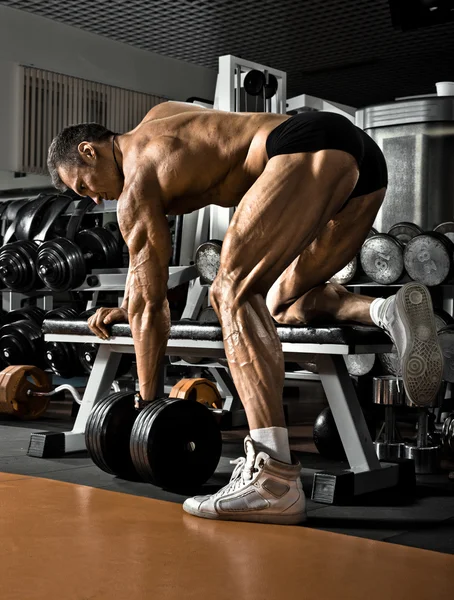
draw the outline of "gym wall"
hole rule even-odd
[[[217,71],[152,53],[28,13],[0,5],[0,130],[2,134],[2,143],[0,147],[0,190],[46,184],[49,179],[33,176],[33,185],[30,178],[14,179],[12,171],[12,154],[15,150],[17,123],[17,65],[22,64],[123,88],[157,95],[174,100],[184,100],[191,96],[213,98]],[[31,66],[30,57],[34,60]]]

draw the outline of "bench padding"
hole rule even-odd
[[[351,347],[359,345],[373,346],[378,345],[387,345],[391,343],[389,337],[379,328],[359,325],[345,324],[330,326],[317,327],[299,326],[277,326],[277,332],[282,343],[314,344],[339,344]],[[223,340],[221,326],[195,322],[181,321],[172,323],[170,335],[170,339],[178,339],[215,342]],[[91,335],[95,339],[94,334],[89,329],[86,321],[74,320],[58,320],[50,319],[43,322],[43,332],[49,334],[78,335]],[[119,337],[132,337],[129,324],[117,324],[112,326],[111,331],[112,336]]]

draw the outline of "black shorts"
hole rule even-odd
[[[360,174],[356,185],[349,199],[371,193],[387,186],[388,182],[387,165],[382,151],[372,138],[362,130],[354,125],[345,117],[336,113],[324,112],[304,112],[289,118],[278,126],[269,134],[266,144],[266,148],[269,160],[274,156],[303,152],[314,152],[325,149],[335,149],[344,151],[352,155],[357,162]]]

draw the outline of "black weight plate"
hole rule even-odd
[[[404,245],[408,243],[412,238],[422,233],[422,229],[418,226],[412,223],[408,222],[400,222],[391,227],[387,234],[394,237]]]
[[[85,433],[86,446],[93,461],[98,467],[104,471],[126,479],[137,479],[137,473],[132,461],[129,448],[131,431],[138,414],[134,406],[134,394],[130,392],[122,392],[108,395],[96,405],[88,417]]]
[[[268,82],[265,82],[264,85],[265,99],[271,99],[276,94],[278,87],[278,81],[276,77],[272,74],[268,74]]]
[[[252,96],[257,96],[261,94],[266,81],[265,76],[263,72],[258,70],[250,70],[245,76],[243,84],[244,89],[246,93]]]
[[[40,326],[41,326],[45,317],[45,311],[40,308],[35,306],[31,306],[15,310],[8,313],[4,316],[4,323],[6,324],[24,320],[28,320],[33,322]]]
[[[34,242],[22,241],[7,244],[0,249],[0,276],[5,286],[14,291],[25,293],[36,289],[38,280],[35,264],[37,255],[38,245]]]
[[[130,455],[136,471],[143,481],[149,481],[147,453],[148,451],[148,446],[146,442],[147,437],[148,425],[149,419],[165,406],[167,399],[165,398],[152,400],[149,405],[143,408],[141,412],[147,411],[146,413],[147,417],[140,420],[137,419],[131,432],[130,441]],[[145,441],[143,444],[142,441],[145,437]]]
[[[80,248],[84,256],[87,256],[86,261],[87,267],[91,269],[96,268],[96,269],[113,267],[117,261],[117,247],[115,239],[111,233],[102,227],[94,227],[94,228],[83,230],[77,234],[75,239],[76,243]]]
[[[355,276],[357,271],[358,265],[358,260],[355,256],[346,266],[335,274],[330,280],[341,285],[344,285],[351,281]]]
[[[77,319],[78,315],[77,311],[71,307],[61,307],[59,308],[53,309],[47,312],[45,318],[54,320],[59,319],[66,320]]]
[[[85,262],[80,249],[72,241],[61,238],[57,238],[43,243],[39,250],[36,263],[38,274],[45,286],[54,291],[61,292],[76,288],[83,284],[86,274]]]
[[[46,342],[45,344],[44,355],[46,364],[54,373],[63,378],[68,379],[84,374],[82,368],[78,360],[77,348],[77,344],[66,342]]]
[[[434,228],[434,232],[437,232],[444,235],[453,242],[454,242],[454,222],[445,222],[438,225]]]
[[[34,365],[40,367],[45,367],[44,354],[44,345],[41,327],[31,321],[24,321],[26,320],[4,325],[0,329],[0,355],[4,361],[9,365]]]
[[[175,491],[193,488],[205,483],[214,472],[221,456],[222,442],[220,430],[210,410],[198,402],[168,398],[159,408],[153,402],[140,413],[131,433],[131,455],[134,456],[136,467],[142,478],[166,489]]]
[[[449,278],[451,273],[453,256],[452,249],[452,243],[445,237],[437,233],[432,232],[419,235],[411,239],[407,244],[404,253],[404,262],[406,270],[410,277],[414,280],[428,286],[435,286],[441,284]]]
[[[82,312],[79,314],[79,318],[88,320],[88,318],[95,314],[97,310],[97,308],[92,308]]]
[[[220,258],[222,247],[222,242],[218,240],[211,240],[202,244],[197,248],[195,258],[195,265],[198,273],[203,283],[212,284],[217,275],[220,265]]]
[[[369,278],[378,283],[385,285],[397,282],[402,276],[404,271],[403,246],[394,238],[386,234],[378,234],[365,240],[360,253],[360,258],[362,269]]]
[[[121,266],[120,250],[119,243],[115,236],[112,232],[105,228],[101,228],[102,233],[101,234],[104,238],[106,245],[108,249],[107,266],[109,268]]]
[[[122,236],[119,227],[117,223],[113,221],[111,221],[104,224],[103,227],[111,233],[112,233],[115,238],[115,239],[118,244]]]
[[[77,344],[77,353],[76,355],[84,372],[90,375],[99,348],[99,344],[93,343],[84,343],[82,344]],[[115,377],[118,378],[127,374],[131,369],[133,361],[133,354],[123,354],[120,360]]]

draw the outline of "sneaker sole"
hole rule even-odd
[[[234,514],[202,513],[192,508],[183,506],[183,508],[187,513],[200,518],[215,520],[234,521],[253,522],[270,524],[293,525],[300,524],[306,521],[307,517],[305,513],[288,515],[258,514]]]
[[[427,406],[432,404],[442,383],[443,367],[443,355],[439,344],[430,294],[425,286],[417,283],[409,283],[400,290],[396,297],[396,306],[398,315],[403,325],[407,339],[407,346],[402,358],[402,376],[407,397],[417,406]]]

